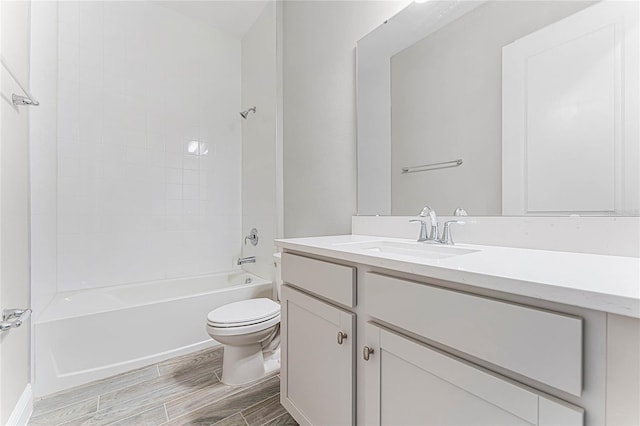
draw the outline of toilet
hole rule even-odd
[[[222,382],[229,385],[239,385],[254,382],[280,367],[279,333],[280,315],[280,304],[268,298],[260,298],[240,301],[228,304],[211,311],[207,316],[207,332],[215,340],[224,345],[223,361]],[[280,297],[281,280],[280,275],[280,253],[273,256],[276,269],[276,285],[278,300]]]

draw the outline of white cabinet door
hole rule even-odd
[[[369,354],[365,369],[366,425],[373,425],[521,425],[582,425],[584,413],[582,409],[543,395],[509,380],[422,344],[418,343],[369,323],[366,327],[366,347],[362,349]]]
[[[355,425],[354,395],[355,377],[354,358],[355,338],[355,315],[297,291],[285,285],[282,290],[282,310],[281,325],[282,329],[281,364],[281,401],[283,405],[300,424],[325,425]]]

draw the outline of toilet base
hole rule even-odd
[[[237,346],[224,346],[222,379],[222,383],[229,385],[242,385],[256,381],[269,374],[280,369],[280,348],[273,352],[266,358],[263,356],[262,347],[259,343],[255,345]]]

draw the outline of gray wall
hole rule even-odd
[[[284,135],[284,237],[290,237],[351,233],[351,216],[356,213],[356,116],[355,93],[355,46],[357,41],[405,6],[407,2],[387,1],[285,1],[283,13]]]
[[[242,40],[242,110],[256,106],[256,114],[251,113],[246,120],[241,120],[242,124],[242,238],[248,234],[252,228],[258,228],[259,242],[257,246],[248,243],[243,245],[242,256],[256,256],[256,263],[244,265],[243,269],[270,280],[273,274],[272,255],[275,250],[273,241],[276,236],[277,213],[276,200],[276,41],[276,1],[269,1],[260,16]]]

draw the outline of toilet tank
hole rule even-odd
[[[282,285],[281,268],[281,253],[274,253],[273,258],[274,259],[273,263],[275,270],[274,278],[275,286],[277,294],[277,300],[280,301],[281,299],[281,289]]]

